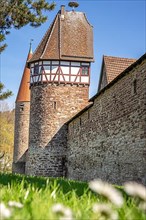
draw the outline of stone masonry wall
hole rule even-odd
[[[67,126],[63,124],[88,104],[88,87],[71,85],[67,85],[59,84],[61,85],[53,84],[40,84],[35,86],[31,88],[31,98],[30,121],[30,134],[28,156],[28,160],[26,166],[26,174],[32,175],[53,176],[65,176],[66,171],[65,167],[66,159],[67,135]]]
[[[69,123],[67,163],[67,178],[86,181],[96,178],[100,178],[109,182],[119,184],[129,180],[138,181],[146,185],[146,61],[143,62],[124,76],[111,86],[103,91],[94,99],[94,103],[92,107]]]
[[[24,173],[25,168],[24,167],[24,159],[25,159],[24,155],[27,149],[28,149],[29,131],[29,124],[30,106],[30,102],[17,102],[15,106],[15,128],[14,145],[13,164],[12,169],[14,173]]]

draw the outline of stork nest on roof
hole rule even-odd
[[[80,5],[76,2],[69,2],[68,6],[71,7],[76,8]]]

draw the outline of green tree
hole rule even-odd
[[[4,84],[0,82],[0,100],[2,100],[6,99],[12,95],[12,92],[9,90],[8,90],[5,92],[3,92],[4,87],[5,88]]]
[[[28,24],[29,24],[34,27],[38,27],[39,26],[47,20],[47,16],[44,16],[43,13],[45,11],[50,11],[54,9],[55,5],[55,3],[53,2],[49,4],[46,0],[0,0],[0,44],[1,42],[0,49],[0,53],[5,49],[7,45],[5,43],[1,44],[5,39],[6,35],[10,33],[10,29],[12,28],[19,29],[24,26]]]
[[[13,144],[14,138],[14,116],[15,112],[14,110],[10,111],[10,110],[6,108],[4,112],[0,112],[0,124],[1,122],[0,131],[0,171],[6,171],[11,170],[13,150],[13,148],[14,142]],[[4,104],[3,102],[2,106]]]

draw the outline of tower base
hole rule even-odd
[[[14,163],[13,161],[12,168],[12,173],[19,174],[25,174],[25,162],[20,162]]]

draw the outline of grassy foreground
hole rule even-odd
[[[3,215],[2,210],[3,206],[1,209],[1,219],[24,220],[51,220],[55,219],[66,220],[76,219],[80,220],[89,219],[108,220],[112,219],[114,220],[118,219],[125,220],[145,220],[146,218],[144,208],[140,208],[140,204],[145,204],[143,200],[141,203],[140,198],[134,198],[129,196],[125,193],[123,189],[120,189],[120,193],[123,199],[124,198],[123,202],[119,203],[121,198],[115,198],[115,201],[113,200],[114,196],[114,191],[111,191],[111,199],[106,197],[106,195],[102,196],[90,190],[87,183],[66,180],[61,178],[49,178],[27,177],[20,175],[4,174],[0,174],[0,188],[1,204],[5,204],[5,210],[9,210],[9,215]],[[92,184],[92,189],[96,188],[96,185]],[[117,204],[115,203],[116,199],[117,199]]]

